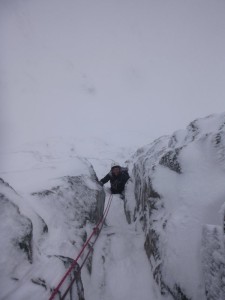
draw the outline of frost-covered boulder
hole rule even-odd
[[[191,299],[195,300],[214,299],[225,299],[223,284],[224,263],[221,257],[225,255],[223,246],[222,221],[220,210],[225,200],[225,114],[219,114],[196,120],[189,125],[186,130],[179,130],[171,136],[165,136],[138,150],[129,162],[132,173],[132,181],[128,184],[125,203],[126,214],[128,222],[140,221],[145,233],[145,247],[155,279],[160,286],[162,294],[170,294],[175,299]],[[208,223],[218,228],[218,234],[213,235],[213,231],[206,231]],[[212,246],[216,238],[221,247],[217,252]],[[207,271],[209,275],[203,276]],[[220,294],[216,293],[220,289]]]
[[[4,181],[0,180],[0,202],[1,266],[1,278],[0,299],[48,299],[50,295],[80,250],[96,223],[102,215],[105,197],[103,189],[96,183],[97,179],[95,172],[88,161],[74,156],[70,159],[56,160],[54,156],[46,161],[46,156],[38,155],[36,150],[35,155],[41,163],[39,167],[34,162],[28,174],[21,172],[18,176],[16,172],[10,177],[20,191],[20,195]],[[84,299],[84,288],[90,278],[91,266],[91,256],[78,278],[71,292],[74,298]],[[71,277],[65,281],[65,285],[70,283]],[[85,280],[81,281],[84,275]]]

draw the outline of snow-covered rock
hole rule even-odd
[[[224,240],[223,232],[221,226],[207,225],[203,228],[203,233],[202,246],[203,244],[202,253],[202,259],[204,276],[206,297],[207,299],[218,300],[223,300],[225,293],[225,270],[224,245],[222,241]]]
[[[144,147],[140,148],[128,162],[132,171],[132,182],[128,183],[125,203],[128,222],[140,221],[145,233],[145,247],[155,279],[160,286],[162,294],[171,294],[174,299],[191,299],[195,300],[214,299],[225,299],[224,284],[224,236],[222,232],[223,221],[221,208],[225,201],[225,113],[218,115],[212,115],[205,118],[196,120],[189,125],[186,130],[179,130],[171,136],[165,136]],[[208,224],[214,225],[215,230],[209,230]]]
[[[39,151],[21,152],[15,154],[22,159],[15,158],[15,162],[22,165],[25,170],[21,168],[16,171],[6,172],[4,177],[9,179],[11,185],[0,179],[0,194],[1,254],[0,271],[1,276],[0,299],[48,299],[51,292],[56,286],[68,267],[79,252],[83,244],[102,214],[104,207],[105,194],[101,187],[96,183],[97,177],[90,163],[85,159],[75,156],[71,157],[60,154],[56,158],[56,154]],[[72,292],[74,296],[78,294],[82,300],[83,286],[82,279],[78,278],[77,285]],[[85,277],[90,276],[91,268],[91,256],[83,272]],[[12,182],[20,192],[18,192],[11,187]]]
[[[179,130],[171,136],[164,136],[141,148],[127,161],[131,178],[127,184],[124,203],[119,197],[115,195],[106,223],[109,227],[104,227],[94,251],[72,291],[72,295],[80,300],[87,299],[115,300],[120,299],[148,299],[149,295],[156,300],[163,299],[221,300],[225,298],[224,224],[225,192],[224,184],[225,170],[225,114],[211,116],[194,121],[184,130]],[[76,255],[102,213],[104,206],[105,195],[103,190],[96,182],[96,170],[99,177],[105,175],[113,159],[122,162],[126,153],[122,149],[115,155],[113,147],[95,140],[89,141],[94,147],[86,146],[85,141],[53,139],[46,142],[26,147],[22,150],[2,154],[1,158],[3,162],[0,172],[0,192],[1,224],[0,299],[6,300],[47,299]],[[138,273],[145,274],[143,279]]]
[[[19,269],[22,268],[29,267],[33,260],[32,241],[32,237],[33,233],[32,224],[31,220],[20,213],[19,208],[14,202],[18,197],[15,191],[6,183],[0,178],[0,229],[0,241],[1,239],[0,248],[1,257],[0,262],[0,284],[1,296],[3,296],[13,289],[16,284],[18,280],[19,273]]]

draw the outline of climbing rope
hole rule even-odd
[[[57,286],[52,293],[49,299],[49,300],[53,300],[60,289],[65,280],[71,275],[72,271],[75,271],[75,275],[73,279],[70,283],[63,295],[59,298],[64,300],[67,294],[70,290],[73,284],[80,274],[81,270],[90,254],[94,249],[94,244],[95,244],[102,229],[105,220],[108,214],[112,200],[113,196],[111,193],[107,205],[103,213],[103,215],[93,230],[89,237],[83,245],[79,253],[75,259],[74,260],[70,267],[66,272],[62,278]],[[83,254],[85,250],[88,246],[90,247],[81,265],[79,267],[78,261],[82,254]],[[91,242],[91,240],[94,235],[95,239]]]

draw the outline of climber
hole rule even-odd
[[[110,181],[111,185],[111,190],[112,194],[121,194],[122,196],[122,198],[124,198],[124,194],[123,193],[125,186],[126,183],[130,177],[128,173],[128,169],[126,168],[121,167],[118,163],[112,163],[111,167],[111,171],[103,178],[99,182],[102,186],[109,181]]]

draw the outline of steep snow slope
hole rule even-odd
[[[223,216],[222,206],[225,201],[225,189],[224,185],[225,171],[225,114],[211,116],[194,121],[184,130],[177,131],[171,136],[162,137],[151,144],[139,149],[130,161],[132,170],[133,183],[128,183],[129,196],[126,201],[126,213],[128,221],[140,220],[146,236],[145,245],[146,252],[150,260],[154,276],[160,286],[163,293],[171,293],[175,299],[224,299],[224,237],[222,232]],[[129,197],[134,190],[135,197]],[[214,226],[205,226],[210,223]]]

